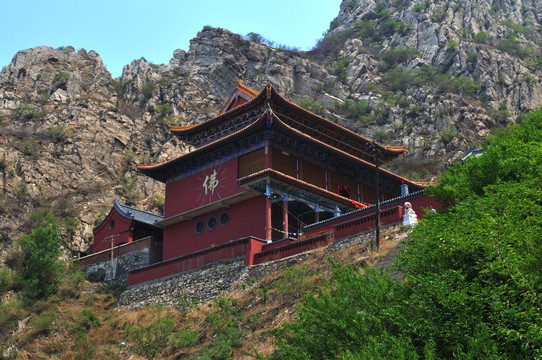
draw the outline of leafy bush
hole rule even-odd
[[[69,129],[62,125],[54,125],[49,128],[49,134],[53,140],[58,142],[63,141],[64,141],[69,138],[72,138],[74,135],[73,131]]]
[[[23,154],[29,156],[31,156],[39,153],[39,144],[34,141],[30,140],[26,140],[21,143],[20,149]]]
[[[447,49],[452,50],[456,50],[460,43],[459,41],[451,40],[447,43]]]
[[[76,266],[73,263],[62,275],[60,279],[58,294],[63,298],[78,298],[81,293],[81,289],[84,283],[86,277],[86,273]]]
[[[478,43],[483,44],[487,43],[487,42],[489,39],[489,33],[485,32],[479,32],[474,35],[473,40]]]
[[[151,83],[152,82],[148,82],[142,85],[141,92],[145,99],[150,99],[153,95],[156,88],[155,84]]]
[[[426,8],[424,4],[417,4],[413,6],[413,11],[416,12],[421,12],[425,10],[425,8]]]
[[[251,32],[246,35],[246,37],[247,39],[253,42],[260,43],[266,43],[268,40],[263,36],[257,33]]]
[[[379,30],[376,25],[377,25],[375,20],[363,20],[354,24],[354,30],[356,35],[362,39],[372,41],[377,41],[381,40],[382,35],[381,35]]]
[[[101,324],[100,320],[96,316],[92,308],[83,308],[79,314],[74,325],[71,328],[71,330],[74,334],[76,342],[78,342],[85,338],[87,333],[90,329],[99,327]]]
[[[6,266],[2,266],[4,267],[0,267],[0,294],[4,292],[8,291],[12,289],[14,284],[14,271],[10,268]]]
[[[343,58],[332,65],[331,68],[334,74],[339,77],[339,78],[342,82],[346,82],[347,78],[347,74],[348,66],[351,60],[351,58]]]
[[[341,104],[341,109],[345,111],[347,116],[353,118],[360,120],[364,116],[371,112],[371,108],[368,102],[364,100],[358,101],[354,101],[346,99],[342,105]]]
[[[181,124],[182,123],[182,119],[180,117],[172,115],[166,115],[162,120],[163,122],[169,126],[176,126]]]
[[[31,318],[30,323],[32,330],[32,335],[34,336],[46,333],[50,331],[53,323],[56,319],[56,315],[54,311],[49,311],[44,314]]]
[[[65,83],[69,80],[70,76],[70,73],[64,72],[60,72],[56,74],[53,79],[53,83],[62,82],[60,83]]]
[[[285,359],[330,359],[334,358],[351,359],[414,359],[419,358],[407,334],[396,338],[393,331],[406,325],[409,320],[406,314],[402,314],[400,305],[404,297],[402,285],[373,269],[368,269],[365,275],[353,268],[332,263],[332,280],[326,283],[318,293],[308,295],[295,320],[274,333],[279,337],[279,348],[272,358]]]
[[[383,19],[387,18],[390,16],[391,12],[391,10],[386,8],[386,5],[384,1],[377,1],[376,4],[374,11],[378,18]]]
[[[478,53],[474,52],[469,52],[467,55],[467,62],[469,63],[473,63],[477,61],[478,57]]]
[[[165,201],[165,197],[159,194],[155,194],[155,199],[154,203],[155,207],[157,207],[160,213],[163,213],[164,209]]]
[[[437,138],[441,140],[442,142],[446,144],[450,142],[454,139],[458,137],[459,134],[455,130],[451,129],[443,129],[437,134]]]
[[[214,332],[212,346],[204,351],[200,359],[233,359],[233,353],[235,349],[240,347],[242,343],[242,337],[246,331],[238,325],[244,321],[244,315],[236,306],[237,304],[235,300],[228,298],[217,298],[214,303],[215,307],[214,311],[207,313],[206,320],[210,325]]]
[[[416,56],[416,52],[414,49],[407,47],[400,48],[391,48],[385,52],[381,54],[381,57],[384,62],[383,70],[387,70],[395,66],[395,65],[403,63],[411,59]]]
[[[468,94],[474,94],[479,89],[480,84],[467,77],[456,77],[450,74],[441,74],[434,72],[430,67],[425,67],[409,70],[405,70],[400,67],[396,67],[385,74],[383,78],[383,83],[391,91],[404,90],[409,86],[418,86],[429,83],[437,87],[440,91],[457,92]]]
[[[394,19],[390,19],[385,22],[382,26],[382,31],[384,35],[392,35],[393,33],[397,33],[401,35],[405,35],[407,31],[411,29],[411,26],[406,24],[399,20]]]
[[[390,90],[394,91],[401,90],[405,90],[409,86],[417,86],[423,84],[427,79],[423,72],[418,69],[406,70],[399,67],[395,67],[384,74],[383,81],[384,85]]]
[[[326,108],[325,106],[326,105],[321,102],[315,101],[313,101],[309,99],[303,98],[298,103],[299,106],[303,108],[316,114],[322,114]]]
[[[382,130],[377,130],[373,132],[373,138],[378,142],[382,142],[386,139],[388,135],[386,131]]]
[[[160,115],[165,116],[171,113],[171,105],[168,103],[164,103],[166,104],[157,105],[156,104],[155,109]]]
[[[25,255],[25,259],[22,265],[21,273],[23,289],[23,294],[28,301],[32,302],[41,298],[45,298],[56,292],[62,264],[59,259],[61,242],[58,230],[55,226],[51,225],[46,227],[38,227],[30,234],[23,235],[19,241],[19,243]]]
[[[119,80],[111,79],[110,84],[113,88],[118,96],[122,98],[125,94],[125,86],[126,84]]]
[[[502,51],[519,57],[524,59],[530,56],[533,52],[532,46],[525,46],[521,44],[515,36],[511,35],[506,39],[501,41],[497,44],[497,48]]]
[[[511,115],[511,113],[506,106],[504,103],[500,105],[498,109],[493,109],[489,110],[489,114],[499,123],[502,124],[506,124]]]
[[[25,315],[25,312],[21,303],[19,299],[7,299],[3,298],[5,299],[0,300],[0,333],[7,334],[11,332],[17,325],[17,321],[22,319]]]
[[[27,120],[41,118],[46,114],[40,109],[41,108],[37,105],[32,103],[27,103],[23,102],[23,103],[18,104],[17,108],[15,111],[16,116],[21,119],[25,119]]]
[[[305,295],[311,290],[315,289],[316,285],[312,278],[313,274],[309,271],[309,267],[304,265],[295,265],[297,266],[288,267],[281,271],[282,278],[275,283],[275,286],[280,294],[292,296],[295,298],[299,298]]]
[[[346,4],[345,8],[355,8],[357,6],[358,2],[354,0],[349,0]]]
[[[431,18],[433,22],[438,23],[442,22],[446,16],[447,15],[446,8],[442,7],[436,9]]]
[[[120,179],[124,187],[123,189],[126,203],[131,206],[136,205],[140,198],[140,195],[137,188],[137,177],[130,177],[122,175],[121,174]]]

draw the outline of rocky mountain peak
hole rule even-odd
[[[282,46],[272,46],[264,39],[249,39],[224,29],[206,27],[191,41],[189,50],[175,50],[168,64],[152,64],[141,58],[125,66],[120,78],[112,79],[97,53],[68,47],[61,49],[40,47],[19,52],[0,74],[0,188],[3,193],[0,203],[0,233],[3,241],[12,241],[31,226],[28,214],[43,208],[64,219],[65,238],[70,249],[83,252],[89,244],[92,227],[98,225],[116,197],[125,203],[160,213],[163,199],[163,185],[133,173],[134,164],[169,160],[188,150],[184,145],[165,135],[169,125],[196,123],[217,115],[239,79],[256,90],[262,90],[268,80],[286,97],[306,108],[363,135],[387,144],[407,145],[411,156],[391,165],[390,169],[415,180],[430,180],[442,169],[441,162],[460,159],[468,145],[477,143],[494,128],[515,122],[516,115],[542,105],[542,3],[537,0],[498,0],[405,1],[344,0],[326,35],[312,51],[301,52]]]
[[[77,97],[90,92],[102,91],[108,87],[111,76],[98,54],[94,51],[87,52],[84,48],[77,51],[71,46],[56,50],[50,47],[41,47],[20,51],[14,57],[11,63],[3,68],[0,74],[0,82],[4,89],[25,90],[25,96],[30,100],[37,100],[49,96],[55,101],[65,102],[76,99]]]

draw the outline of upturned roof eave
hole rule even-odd
[[[240,113],[255,107],[261,106],[264,104],[265,96],[265,89],[250,101],[234,108],[217,116],[205,121],[195,125],[183,126],[177,126],[169,128],[169,133],[178,137],[189,136],[197,133],[228,119]]]
[[[306,135],[300,131],[288,125],[280,119],[277,115],[273,114],[274,123],[280,127],[287,130],[289,133],[294,134],[305,141],[332,152],[339,156],[369,168],[374,169],[376,168],[376,165],[372,163],[357,157],[347,152],[329,145],[324,142]],[[409,180],[387,170],[383,169],[379,167],[379,171],[387,175],[395,178],[399,180],[404,183],[414,186],[421,187],[421,186]]]
[[[374,144],[375,142],[356,133],[323,117],[311,112],[296,104],[286,99],[281,95],[272,87],[271,90],[271,95],[274,100],[278,100],[279,104],[288,107],[295,109],[297,112],[301,112],[302,114],[321,122],[330,127],[334,130],[346,136],[352,137],[359,141],[365,142],[368,144]],[[397,156],[402,155],[407,153],[407,150],[405,146],[386,146],[376,143],[378,147],[391,155]]]
[[[194,158],[202,155],[217,148],[225,143],[247,135],[258,130],[261,127],[265,126],[265,118],[263,113],[258,119],[245,127],[225,137],[224,137],[176,158],[163,163],[139,165],[135,168],[135,172],[139,172],[156,180],[163,182],[167,180],[157,175],[165,170],[170,169]]]
[[[169,133],[179,137],[188,137],[215,125],[251,108],[259,106],[264,106],[268,91],[272,100],[269,105],[272,109],[275,102],[284,107],[292,109],[295,112],[300,113],[304,116],[315,120],[325,125],[346,137],[350,137],[360,142],[372,145],[375,144],[379,147],[382,153],[391,157],[395,157],[406,154],[407,150],[405,146],[386,146],[379,144],[325,118],[311,112],[286,99],[281,95],[269,84],[259,93],[255,90],[239,82],[236,90],[240,89],[251,96],[257,94],[254,98],[250,101],[204,122],[195,125],[171,127]]]

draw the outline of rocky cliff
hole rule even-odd
[[[124,67],[122,77],[113,80],[96,52],[67,48],[59,49],[41,47],[18,52],[0,75],[0,242],[10,242],[32,226],[30,214],[45,208],[61,218],[68,250],[84,251],[91,240],[92,229],[111,207],[114,199],[159,212],[163,202],[163,186],[143,177],[136,177],[131,170],[136,163],[168,160],[188,149],[165,134],[169,125],[198,122],[217,114],[234,87],[237,79],[260,91],[269,79],[282,94],[303,106],[359,133],[382,142],[408,145],[411,156],[392,166],[394,170],[417,179],[428,179],[437,172],[441,161],[458,159],[465,148],[480,141],[493,128],[513,123],[517,115],[542,105],[542,55],[542,3],[537,0],[386,1],[344,0],[338,15],[330,25],[330,30],[311,52],[302,52],[269,46],[260,36],[257,43],[226,30],[206,27],[192,40],[188,51],[176,50],[169,64],[151,64],[141,58]]]

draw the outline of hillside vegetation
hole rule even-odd
[[[542,230],[542,109],[521,117],[520,125],[503,130],[489,138],[484,155],[453,166],[431,190],[433,195],[448,203],[450,207],[435,214],[430,213],[410,234],[397,260],[397,267],[403,273],[404,281],[397,281],[369,266],[378,259],[367,244],[346,249],[329,258],[321,250],[309,261],[273,274],[258,283],[241,283],[236,293],[207,304],[189,304],[181,297],[176,308],[151,307],[135,311],[117,311],[114,289],[98,284],[84,284],[78,271],[60,271],[56,261],[43,262],[43,271],[49,278],[36,278],[25,270],[30,260],[28,246],[54,245],[56,227],[49,216],[35,217],[36,229],[20,241],[23,250],[14,250],[7,266],[0,269],[0,334],[2,357],[26,359],[124,359],[128,358],[271,359],[542,359],[542,250],[540,236]],[[54,286],[42,294],[34,291],[20,292],[22,285],[45,281]],[[404,230],[389,233],[383,247],[396,244]]]
[[[405,282],[395,282],[384,274],[371,270],[363,274],[356,268],[335,265],[332,278],[316,293],[308,296],[296,319],[277,332],[282,340],[272,359],[319,359],[332,358],[355,359],[452,359],[521,359],[542,358],[542,251],[541,243],[542,219],[542,111],[538,110],[522,118],[520,126],[509,128],[490,138],[486,154],[453,167],[431,191],[434,196],[453,205],[447,210],[428,217],[417,226],[398,258],[397,265],[404,275]]]

